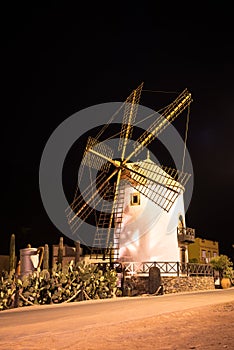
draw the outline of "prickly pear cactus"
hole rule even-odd
[[[53,303],[58,305],[58,303],[79,301],[89,299],[98,299],[111,298],[119,294],[117,288],[117,272],[109,267],[108,265],[100,266],[97,264],[86,264],[82,262],[75,264],[72,262],[62,268],[62,264],[55,264],[51,271],[44,269],[41,271],[36,271],[19,279],[16,275],[8,275],[7,273],[0,278],[0,310],[21,306],[49,304]]]

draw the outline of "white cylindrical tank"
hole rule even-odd
[[[41,253],[41,249],[39,248],[23,248],[25,249],[20,249],[20,273],[21,277],[28,274],[33,273],[31,272],[36,271],[38,267],[40,267],[41,262],[40,253]]]

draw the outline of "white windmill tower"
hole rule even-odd
[[[100,258],[100,253],[105,258],[105,254],[111,254],[113,261],[180,261],[177,231],[178,221],[182,224],[182,229],[185,227],[183,193],[190,175],[186,173],[157,164],[150,159],[148,154],[147,159],[136,161],[131,160],[139,154],[183,111],[189,106],[192,101],[191,94],[186,89],[176,98],[138,139],[133,142],[133,147],[130,154],[126,155],[127,146],[132,136],[134,122],[136,117],[143,84],[132,92],[123,105],[124,111],[121,130],[119,134],[119,157],[113,158],[113,151],[107,144],[99,140],[102,131],[95,138],[89,137],[81,166],[98,169],[98,175],[80,195],[76,196],[66,212],[71,231],[75,234],[84,221],[92,215],[98,205],[102,201],[102,208],[96,220],[96,232],[93,238],[92,257]],[[104,129],[111,125],[106,123]]]

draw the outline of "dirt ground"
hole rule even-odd
[[[207,307],[190,309],[185,311],[165,314],[151,318],[133,322],[124,322],[116,326],[109,326],[104,329],[92,329],[79,334],[79,340],[71,342],[70,346],[63,348],[68,349],[97,350],[97,349],[108,350],[123,349],[134,350],[136,349],[147,350],[155,349],[162,350],[204,349],[202,350],[234,349],[234,302]]]
[[[52,349],[77,350],[118,350],[122,349],[133,350],[137,349],[146,350],[156,349],[159,350],[168,350],[201,349],[205,350],[234,349],[234,302],[219,304],[215,306],[208,306],[201,308],[192,308],[184,311],[169,313],[136,321],[126,322],[122,322],[118,324],[101,327],[96,326],[77,331],[76,329],[71,337],[71,333],[58,336],[51,334],[45,335],[36,341],[30,338],[25,339],[21,339],[20,343],[16,344],[11,348],[4,348],[4,350],[39,350]]]

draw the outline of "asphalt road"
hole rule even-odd
[[[126,297],[106,300],[88,301],[66,304],[42,306],[32,306],[9,310],[0,312],[0,345],[6,341],[12,341],[17,338],[32,336],[45,336],[52,332],[58,335],[71,332],[75,329],[83,329],[98,326],[98,327],[113,324],[117,324],[123,321],[138,320],[162,314],[198,307],[234,301],[234,288],[229,289],[199,292],[182,293],[158,296],[132,297]]]

